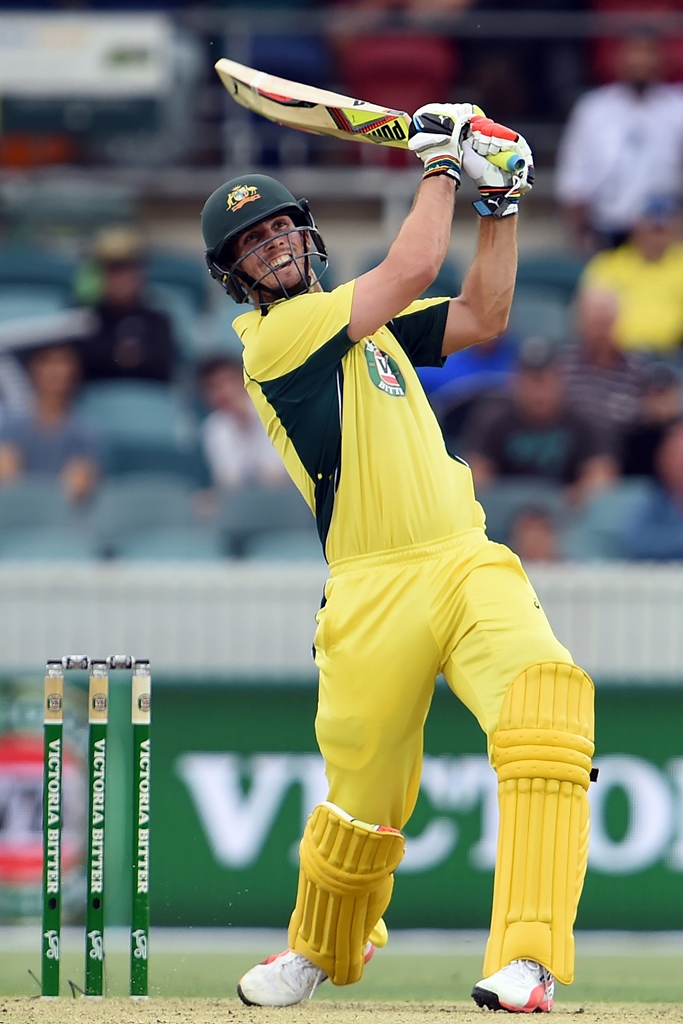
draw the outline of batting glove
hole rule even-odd
[[[457,104],[440,104],[434,103],[422,106],[414,113],[409,130],[409,148],[424,162],[424,177],[443,173],[455,180],[456,188],[460,186],[461,175],[462,140],[467,130],[469,120],[476,114],[481,114],[480,108],[476,107],[469,103]]]
[[[476,115],[470,119],[467,136],[462,143],[462,163],[467,174],[473,179],[479,190],[481,198],[473,204],[480,216],[493,216],[497,218],[517,213],[519,197],[531,190],[534,178],[533,157],[530,147],[524,138],[516,132],[485,117]]]

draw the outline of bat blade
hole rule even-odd
[[[214,66],[223,84],[234,100],[244,107],[274,122],[314,134],[343,138],[402,149],[407,148],[410,116],[405,112],[273,76],[222,57]]]

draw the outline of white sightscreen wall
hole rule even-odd
[[[0,671],[42,671],[45,661],[71,652],[99,656],[120,652],[151,658],[156,671],[226,676],[316,677],[310,650],[326,572],[325,567],[252,565],[229,563],[208,566],[105,563],[90,565],[5,565],[0,568]],[[602,682],[625,679],[683,682],[683,566],[557,566],[532,568],[530,576],[558,637],[572,652],[577,662]]]

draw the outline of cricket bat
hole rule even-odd
[[[276,123],[314,134],[331,136],[396,148],[407,149],[411,116],[406,112],[277,77],[222,57],[215,63],[215,69],[227,91],[238,104]],[[510,172],[522,170],[525,161],[517,153],[502,152],[487,159]]]

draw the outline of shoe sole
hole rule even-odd
[[[237,983],[236,990],[238,996],[243,1003],[248,1006],[259,1006],[264,1005],[253,1002],[246,997],[241,987],[241,983]],[[364,956],[364,964],[367,964],[372,958],[376,948],[374,944],[369,943],[369,947]],[[321,980],[320,985],[327,979],[326,977]],[[271,959],[276,959],[276,957],[272,957]],[[265,964],[270,961],[264,961]]]
[[[537,1013],[550,1012],[550,1007],[545,1008],[541,1005],[534,1008],[527,1009],[520,1007],[507,1006],[501,1003],[498,996],[495,992],[475,986],[471,994],[472,998],[479,1007],[489,1009],[493,1011],[501,1010],[505,1012],[518,1013]]]
[[[247,999],[242,990],[240,985],[238,983],[236,991],[238,996],[243,1003],[248,1006],[252,1006],[261,1005],[253,1002]]]

